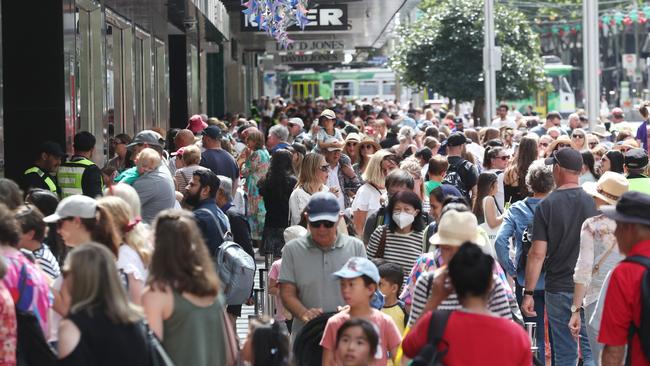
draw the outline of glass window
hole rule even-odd
[[[359,96],[375,96],[379,94],[379,85],[377,81],[361,81],[359,84]]]

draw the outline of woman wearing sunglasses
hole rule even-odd
[[[624,173],[624,154],[617,150],[610,150],[602,156],[598,170],[601,175],[608,171],[610,171],[622,174]]]
[[[355,133],[351,133],[346,136],[345,142],[344,153],[349,157],[352,164],[355,164],[359,162],[360,150],[359,148],[360,138],[359,134]]]
[[[582,152],[588,150],[589,146],[587,143],[586,137],[586,133],[583,129],[579,128],[577,128],[572,131],[571,137],[571,141],[574,149],[575,149]]]
[[[553,152],[563,148],[570,148],[573,146],[571,140],[568,136],[564,135],[560,135],[558,138],[551,142],[546,150],[545,158],[546,157],[550,157]]]
[[[380,145],[370,136],[364,136],[358,146],[359,153],[358,160],[353,166],[354,171],[360,179],[365,171],[367,166],[370,159],[370,156],[381,149]]]
[[[504,172],[510,160],[511,156],[506,149],[500,146],[490,146],[488,145],[485,150],[483,160],[484,172],[489,172],[493,173],[497,176],[497,180],[496,184],[497,192],[495,196],[497,204],[500,210],[503,210],[505,202],[504,195],[505,197],[504,186]]]
[[[311,196],[315,193],[328,191],[328,187],[325,184],[327,181],[329,173],[329,165],[326,161],[323,155],[316,153],[308,153],[304,158],[297,184],[289,199],[289,206],[290,226],[294,225],[298,225],[301,219],[301,215]]]
[[[385,181],[386,174],[385,169],[389,165],[394,165],[395,169],[397,165],[387,159],[395,154],[387,150],[380,150],[372,155],[367,168],[362,177],[365,182],[358,190],[352,203],[351,208],[353,215],[353,221],[356,233],[362,239],[365,223],[368,216],[376,211],[381,207],[382,196],[386,196]]]

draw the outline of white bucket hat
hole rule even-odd
[[[614,205],[624,193],[629,190],[629,183],[625,177],[622,174],[610,171],[606,171],[597,182],[585,182],[582,187],[588,194],[594,197],[597,197],[610,204]]]
[[[431,245],[442,245],[459,246],[468,241],[476,244],[480,246],[486,246],[485,239],[479,232],[477,219],[474,214],[470,212],[460,212],[455,210],[451,210],[443,214],[438,225],[438,231],[430,239]]]

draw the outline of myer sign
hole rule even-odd
[[[306,55],[291,54],[283,55],[275,55],[274,60],[276,64],[283,64],[287,65],[304,64],[332,63],[339,63],[343,62],[345,58],[343,53],[328,53],[313,53]]]
[[[307,17],[310,21],[305,27],[304,31],[323,31],[348,30],[347,4],[333,4],[331,5],[323,5],[308,10]],[[241,12],[241,32],[259,32],[259,26],[255,21],[255,15],[246,15]],[[301,29],[295,25],[289,28],[290,31],[300,31]]]
[[[348,49],[353,49],[346,41],[342,40],[296,40],[285,49],[280,44],[275,41],[267,41],[265,45],[266,53],[293,52],[318,51],[322,52],[337,51],[342,51]]]

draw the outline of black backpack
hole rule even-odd
[[[450,165],[444,177],[441,182],[443,184],[447,184],[452,185],[458,189],[464,197],[469,197],[468,189],[466,187],[458,171],[459,168],[464,165],[471,164],[470,162],[462,158],[459,162],[453,165]],[[470,169],[467,166],[466,169]]]
[[[533,240],[533,226],[534,220],[529,223],[529,224],[524,230],[522,234],[522,252],[520,256],[517,264],[517,268],[521,268],[525,269],[526,267],[528,252],[532,246]],[[524,202],[526,206],[534,215],[535,211],[529,204],[527,198]],[[541,271],[544,272],[546,263],[545,262]]]
[[[433,310],[429,325],[427,337],[427,344],[424,346],[413,360],[411,364],[413,366],[439,366],[443,365],[442,360],[447,353],[447,349],[440,351],[438,350],[438,346],[442,339],[446,326],[448,320],[452,312],[450,311],[445,311]]]
[[[635,332],[640,338],[642,352],[646,359],[646,360],[650,360],[650,258],[643,256],[632,256],[624,259],[624,262],[635,263],[642,265],[646,268],[641,283],[641,314],[639,327],[635,327],[633,322],[631,321],[628,338],[628,349],[626,361],[625,365],[631,365],[631,343]]]

